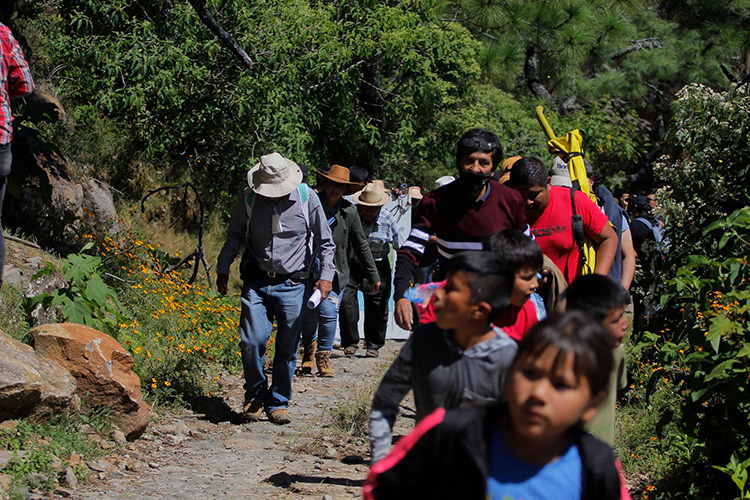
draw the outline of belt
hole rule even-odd
[[[310,275],[304,270],[298,271],[286,274],[274,272],[275,271],[261,271],[265,276],[272,279],[286,280],[287,279],[305,279]]]

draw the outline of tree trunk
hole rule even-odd
[[[365,63],[360,90],[360,104],[377,128],[382,138],[386,127],[385,106],[385,100],[382,94],[381,85],[382,55],[379,53],[367,59]],[[368,145],[368,157],[364,158],[358,159],[359,164],[367,168],[372,172],[372,169],[379,164],[380,154],[380,148],[375,144]]]
[[[532,46],[527,46],[524,68],[524,75],[526,79],[528,87],[532,94],[549,102],[553,102],[553,98],[546,88],[542,84],[538,76],[538,57],[536,47]]]

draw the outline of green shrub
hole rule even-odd
[[[133,355],[135,372],[140,376],[144,392],[151,398],[158,398],[161,403],[183,404],[192,402],[200,396],[209,395],[218,387],[218,378],[222,372],[238,370],[241,365],[239,350],[239,302],[236,297],[223,297],[203,284],[188,284],[192,261],[184,263],[182,268],[172,269],[182,259],[178,253],[172,255],[131,235],[123,235],[116,240],[107,236],[94,244],[106,261],[107,275],[118,278],[112,283],[118,292],[123,307],[128,313],[129,319],[119,323],[116,338]]]
[[[680,91],[673,132],[679,148],[676,158],[662,158],[655,171],[666,185],[658,194],[660,203],[668,209],[667,235],[672,242],[659,272],[647,276],[653,312],[647,323],[647,330],[636,339],[642,344],[643,360],[650,359],[669,369],[671,383],[679,408],[672,418],[679,438],[667,451],[677,462],[674,467],[683,475],[678,482],[674,477],[663,477],[657,485],[661,491],[672,491],[675,498],[687,494],[699,498],[728,498],[737,493],[737,469],[750,455],[750,331],[747,325],[750,318],[750,298],[748,258],[750,251],[750,196],[746,188],[750,183],[750,96],[745,88],[719,94],[700,85],[691,85]],[[654,373],[649,381],[647,395],[652,398],[662,373]],[[736,480],[719,472],[721,468]]]
[[[17,286],[5,284],[1,290],[0,311],[0,330],[19,341],[25,342],[29,328],[22,305],[23,295],[22,290]]]
[[[61,272],[68,286],[49,292],[23,299],[23,306],[28,316],[39,305],[46,309],[59,309],[64,321],[87,325],[116,337],[119,329],[118,324],[124,321],[121,304],[115,291],[104,282],[102,258],[81,253],[68,255],[62,262]],[[57,269],[53,263],[46,262],[44,267],[34,275],[33,279],[54,273]],[[89,243],[80,251],[83,252],[91,248],[93,244]]]

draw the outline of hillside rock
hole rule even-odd
[[[143,399],[138,376],[132,370],[133,360],[129,353],[113,338],[88,326],[67,323],[42,325],[31,330],[33,343],[38,355],[54,361],[68,369],[77,382],[77,393],[85,403],[91,406],[105,406],[110,408],[116,425],[125,435],[129,441],[135,439],[145,431],[150,419],[150,409]]]
[[[47,359],[38,358],[31,347],[16,340],[0,331],[0,420],[12,419],[26,416],[47,414],[67,408],[77,406],[76,387],[75,380],[66,369]]]
[[[122,229],[114,204],[111,192],[107,186],[90,178],[89,180],[82,184],[83,190],[82,206],[84,221],[98,231],[113,235],[119,233]]]
[[[14,167],[8,182],[7,202],[16,208],[4,214],[4,223],[9,227],[20,227],[27,234],[33,235],[38,243],[45,248],[52,248],[62,255],[77,251],[82,245],[78,237],[83,230],[113,235],[121,229],[109,188],[100,182],[84,178],[78,179],[70,169],[67,161],[30,129],[23,129],[14,138],[12,147]]]

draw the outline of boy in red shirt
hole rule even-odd
[[[518,230],[512,228],[496,232],[484,241],[484,248],[501,256],[502,260],[515,272],[510,304],[494,319],[493,324],[502,328],[514,340],[519,341],[531,327],[547,316],[543,300],[536,292],[539,285],[538,276],[542,268],[543,254],[536,242]]]

